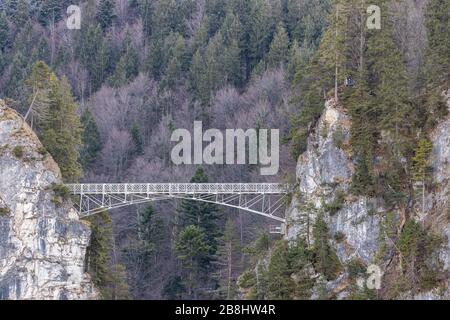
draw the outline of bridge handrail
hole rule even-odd
[[[103,194],[107,193],[128,194],[183,194],[204,193],[215,194],[248,193],[285,194],[289,192],[290,188],[289,184],[271,183],[89,183],[85,184],[65,184],[71,194]]]

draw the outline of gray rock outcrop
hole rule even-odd
[[[78,219],[78,215],[69,202],[54,192],[54,188],[62,183],[61,176],[58,166],[44,149],[35,134],[16,112],[9,108],[0,99],[0,299],[95,299],[98,295],[85,269],[84,263],[86,249],[89,243],[90,233],[89,227]]]

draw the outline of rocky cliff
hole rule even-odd
[[[80,221],[61,187],[61,175],[57,165],[43,147],[34,133],[16,112],[6,107],[0,99],[0,299],[95,299],[97,294],[84,267],[85,252],[89,242],[90,231],[87,225]]]
[[[382,246],[380,234],[387,218],[388,212],[382,199],[352,196],[349,190],[354,167],[354,161],[349,143],[351,121],[342,108],[329,101],[313,132],[308,138],[307,149],[298,159],[296,177],[298,186],[287,213],[287,231],[286,238],[291,241],[300,236],[313,243],[312,232],[313,224],[318,213],[323,211],[330,233],[330,241],[342,265],[346,266],[352,261],[357,261],[366,268],[372,264],[379,266],[383,275],[387,274],[392,261],[380,259],[379,254]],[[425,215],[421,214],[421,210],[414,210],[413,218],[425,226],[429,231],[442,237],[443,243],[438,250],[438,258],[436,263],[440,264],[443,275],[439,287],[424,292],[416,293],[407,292],[396,298],[429,299],[450,298],[449,268],[450,258],[449,188],[450,172],[450,116],[439,123],[431,135],[433,145],[432,160],[434,186],[432,192],[428,192]],[[334,298],[341,299],[348,297],[352,288],[348,270],[345,266],[336,280],[326,282],[327,289],[332,292]],[[399,219],[400,213],[394,210],[394,219]],[[381,281],[391,281],[386,275]],[[449,103],[450,110],[450,97],[447,96]]]

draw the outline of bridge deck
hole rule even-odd
[[[287,194],[289,190],[289,185],[285,184],[271,183],[112,183],[102,184],[95,183],[91,184],[65,184],[72,194],[231,194],[235,193],[240,194]]]

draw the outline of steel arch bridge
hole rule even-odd
[[[266,183],[123,183],[111,184],[95,183],[93,184],[65,184],[70,193],[75,196],[75,205],[81,217],[85,217],[99,212],[106,209],[113,209],[135,204],[140,204],[158,200],[175,199],[184,199],[216,204],[251,212],[277,221],[284,225],[286,221],[284,214],[284,208],[290,188],[288,184]]]

